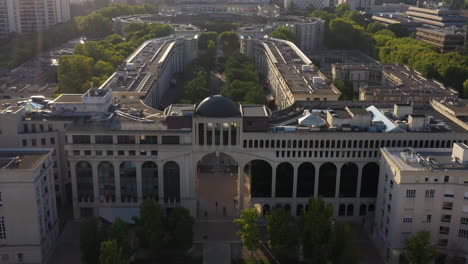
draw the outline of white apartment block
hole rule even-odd
[[[307,54],[313,51],[322,50],[324,41],[325,21],[319,18],[315,18],[308,22],[300,23],[296,23],[294,26],[296,38],[297,44],[298,42],[298,47],[303,53]]]
[[[330,6],[330,0],[284,0],[284,8],[286,9],[293,3],[300,9],[306,10],[309,6],[313,5],[316,10],[325,8]]]
[[[336,4],[338,5],[341,4],[348,4],[351,10],[370,10],[374,5],[375,7],[375,0],[337,0]]]
[[[403,258],[405,240],[419,231],[426,230],[431,233],[431,243],[436,245],[439,252],[448,259],[459,261],[454,263],[465,263],[468,259],[468,145],[461,143],[455,143],[452,149],[444,149],[422,148],[418,149],[406,148],[385,148],[381,150],[381,167],[379,192],[376,203],[375,233],[375,239],[387,263],[398,264]]]
[[[0,38],[6,39],[10,33],[15,32],[19,34],[31,34],[38,31],[46,29],[53,25],[66,22],[71,19],[70,8],[70,0],[0,0]]]
[[[58,225],[54,186],[52,149],[0,149],[0,256],[1,262],[10,264],[23,263],[39,264],[47,262],[53,250],[58,234]]]

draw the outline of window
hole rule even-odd
[[[104,153],[100,150],[96,150],[98,151],[95,151],[95,155],[98,156],[102,156],[103,154]]]
[[[43,138],[41,140],[41,145],[46,145],[46,140],[47,139]]]
[[[89,150],[85,150],[84,153],[85,156],[90,156],[91,155],[91,151]]]
[[[390,188],[393,188],[393,180],[390,180]]]
[[[403,223],[412,223],[412,219],[413,221],[412,217],[404,217],[403,219]]]
[[[35,124],[31,124],[31,129],[32,133],[36,133],[36,125]]]
[[[157,144],[157,136],[146,136],[142,135],[141,137],[140,135],[140,144]]]
[[[37,145],[36,140],[37,139],[32,139],[31,142],[32,146],[36,146]]]
[[[155,150],[151,151],[151,156],[157,156],[158,155],[158,151],[153,151]]]
[[[80,151],[78,150],[74,150],[73,153],[74,156],[79,156],[80,155]]]
[[[137,153],[133,150],[130,150],[129,152],[129,156],[135,156],[136,154]]]
[[[138,155],[142,156],[146,156],[147,154],[147,152],[145,151],[140,151],[140,154]]]
[[[23,139],[22,141],[22,145],[23,147],[27,146],[27,140]]]
[[[448,183],[450,178],[449,176],[444,176],[444,183]]]
[[[53,125],[52,124],[48,124],[48,131],[51,132],[53,131]]]
[[[113,156],[113,151],[111,150],[107,150],[106,152],[106,156]]]
[[[461,218],[460,224],[463,225],[468,225],[468,218],[462,217]]]
[[[0,218],[0,239],[5,239],[7,238],[6,233],[6,228],[5,223],[4,219],[5,220],[3,216],[1,217]]]
[[[450,223],[451,219],[451,215],[442,215],[441,217],[441,221],[444,222]]]
[[[17,261],[21,263],[24,261],[24,257],[23,253],[18,253],[17,256]]]
[[[121,150],[118,151],[118,156],[124,156],[125,155],[125,151]]]
[[[444,197],[453,198],[454,196],[454,191],[450,190],[447,190],[446,192],[445,190]]]
[[[113,144],[113,137],[109,135],[96,135],[95,138],[95,144]]]
[[[438,246],[445,247],[448,245],[448,239],[439,239],[438,242]]]
[[[432,216],[433,215],[427,215],[426,218],[426,222],[429,223],[431,222]]]
[[[72,139],[73,144],[89,144],[91,143],[89,135],[74,135],[73,134]]]
[[[162,144],[180,144],[180,140],[179,136],[162,136]]]
[[[50,140],[50,144],[55,144],[55,138],[51,137]]]
[[[435,190],[426,190],[425,193],[425,197],[428,198],[434,198]]]
[[[468,230],[464,229],[459,229],[459,233],[458,236],[464,238],[468,238]]]
[[[453,203],[451,202],[443,202],[443,209],[446,210],[452,210],[453,206]]]
[[[416,192],[416,190],[412,189],[408,190],[407,190],[406,194],[406,198],[415,198]]]
[[[442,234],[449,234],[449,227],[441,226],[440,225],[439,233]]]
[[[133,136],[117,136],[117,143],[120,144],[135,144],[135,137]]]
[[[44,132],[44,125],[42,124],[40,124],[39,127],[40,132]]]

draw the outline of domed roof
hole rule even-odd
[[[201,102],[198,105],[196,109],[196,114],[200,116],[207,117],[236,117],[240,115],[239,105],[228,98],[224,97],[220,95],[215,95],[206,98]]]

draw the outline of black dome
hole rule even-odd
[[[201,102],[198,105],[196,109],[196,114],[200,116],[207,117],[235,117],[240,116],[239,105],[228,98],[224,97],[220,95],[215,95],[206,98]]]

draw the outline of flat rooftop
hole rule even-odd
[[[54,102],[59,103],[81,103],[82,101],[82,95],[80,94],[62,94],[54,100]]]
[[[0,170],[31,169],[35,169],[44,159],[48,155],[49,151],[20,151],[4,150],[0,149]]]
[[[241,106],[242,116],[247,117],[268,117],[269,115],[269,111],[265,106],[261,105],[243,105]]]
[[[468,163],[460,163],[453,160],[451,156],[452,154],[451,149],[424,149],[402,148],[384,148],[382,151],[386,152],[402,171],[423,171],[427,170],[431,171],[446,170],[457,170],[468,171]]]

